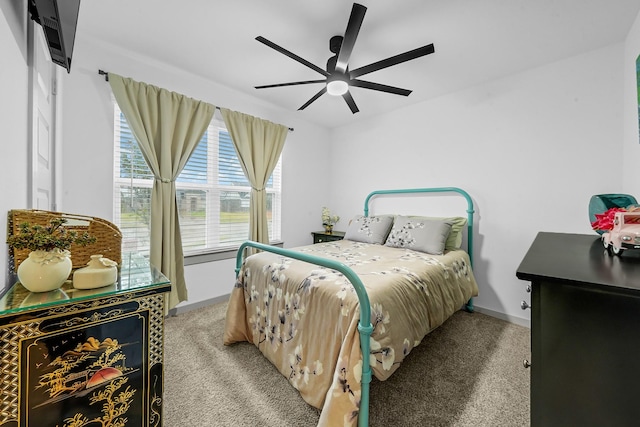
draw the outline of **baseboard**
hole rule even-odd
[[[229,300],[230,294],[226,294],[224,295],[205,300],[194,303],[181,305],[169,311],[169,316],[174,316],[188,312],[193,310],[212,305],[223,302],[227,302]]]
[[[509,322],[515,324],[529,328],[531,327],[530,321],[531,320],[515,316],[508,315],[504,313],[499,312],[474,305],[474,311]]]

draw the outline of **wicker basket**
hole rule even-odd
[[[116,262],[121,266],[122,252],[122,235],[118,227],[106,220],[99,218],[75,214],[37,210],[10,210],[8,216],[7,234],[11,235],[19,231],[20,224],[25,223],[48,226],[52,218],[62,217],[68,220],[64,225],[69,231],[75,231],[79,234],[86,232],[96,238],[96,242],[85,246],[73,244],[70,249],[73,270],[86,266],[90,259],[90,255],[99,254]],[[15,272],[22,261],[28,257],[30,250],[26,249],[13,249],[10,257],[14,259],[10,264]]]

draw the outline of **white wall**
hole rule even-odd
[[[525,297],[524,283],[516,279],[515,270],[538,230],[590,233],[587,216],[587,201],[592,194],[623,191],[640,196],[635,160],[639,155],[635,86],[635,58],[640,52],[640,24],[637,19],[625,42],[468,89],[331,132],[300,120],[295,113],[273,108],[263,102],[147,58],[127,57],[124,52],[85,38],[77,39],[72,73],[64,76],[62,147],[63,151],[63,178],[60,210],[111,218],[112,115],[109,85],[96,72],[101,68],[296,128],[289,136],[284,150],[283,237],[288,247],[309,243],[309,231],[317,229],[321,206],[326,205],[345,219],[336,227],[344,229],[349,216],[361,213],[363,199],[372,189],[425,186],[460,186],[472,194],[477,210],[476,270],[482,293],[475,305],[515,317],[529,318],[517,305]],[[21,0],[0,1],[0,52],[4,61],[0,71],[0,115],[4,139],[0,161],[0,175],[5,183],[0,198],[0,220],[5,224],[8,209],[28,207],[28,80],[26,26],[26,3]],[[233,261],[225,261],[186,267],[191,304],[228,293],[233,281]],[[6,259],[6,245],[0,245],[0,256]],[[611,172],[602,164],[613,158]],[[616,159],[622,158],[623,170],[618,171]],[[330,170],[318,165],[332,164]],[[6,276],[5,262],[0,267]]]
[[[457,186],[469,192],[474,200],[477,216],[477,234],[474,247],[475,271],[481,294],[475,301],[476,306],[517,318],[526,324],[530,315],[519,308],[520,299],[529,299],[524,290],[526,284],[516,278],[515,271],[538,231],[591,233],[587,208],[591,194],[622,191],[622,176],[617,170],[622,153],[622,45],[614,45],[435,99],[370,120],[336,130],[332,137],[332,210],[345,217],[362,213],[362,203],[368,193],[375,189]],[[614,171],[609,172],[604,165],[610,158]],[[387,206],[381,213],[390,213]]]
[[[0,93],[2,97],[0,104],[0,112],[2,135],[0,162],[0,180],[3,184],[0,199],[0,221],[3,239],[6,233],[7,210],[27,208],[28,147],[29,113],[28,95],[29,91],[27,57],[27,25],[26,2],[20,0],[0,1],[0,55],[2,62],[0,69]],[[8,281],[7,254],[7,246],[0,243],[0,275],[3,279],[1,290]]]
[[[640,54],[640,15],[639,13],[628,35],[625,43],[624,60],[624,136],[623,167],[621,172],[623,176],[623,192],[629,194],[633,195],[640,200],[640,180],[638,177],[638,162],[640,155],[639,111],[638,104],[639,97],[637,88],[638,86],[636,74],[636,59]]]
[[[275,108],[264,102],[186,72],[170,65],[135,55],[129,55],[125,49],[112,47],[86,37],[77,37],[74,52],[74,59],[71,74],[65,75],[63,105],[64,114],[63,129],[64,139],[63,156],[62,211],[85,214],[112,220],[113,180],[113,108],[110,85],[98,73],[99,68],[170,90],[223,107],[246,113],[295,128],[288,136],[283,151],[283,164],[282,237],[287,247],[311,244],[310,230],[318,228],[321,205],[328,203],[329,193],[323,168],[315,166],[327,164],[329,160],[327,150],[329,131],[302,120],[294,113]],[[184,271],[189,293],[189,305],[230,293],[234,283],[234,262],[230,260],[187,266]]]

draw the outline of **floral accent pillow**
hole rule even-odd
[[[452,222],[448,220],[421,218],[414,218],[403,216],[397,216],[390,233],[386,241],[385,246],[410,249],[423,252],[434,255],[442,255],[444,251],[446,242],[452,227]]]
[[[357,215],[352,220],[349,225],[345,234],[344,239],[353,241],[376,244],[381,244],[385,243],[393,222],[393,217],[389,216],[374,216],[366,217],[362,215]]]

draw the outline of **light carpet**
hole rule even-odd
[[[400,368],[386,381],[372,380],[371,387],[370,426],[411,426],[529,426],[529,370],[523,367],[522,360],[530,356],[530,329],[481,314],[460,311],[431,333],[409,355]],[[226,303],[219,303],[167,318],[165,325],[165,367],[163,413],[165,427],[257,427],[303,427],[317,425],[319,411],[305,403],[298,393],[253,344],[240,343],[225,347],[222,343]]]

